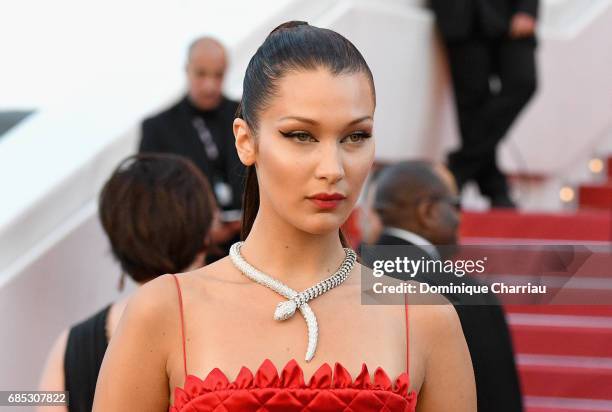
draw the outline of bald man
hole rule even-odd
[[[366,263],[382,257],[387,260],[406,257],[412,260],[436,260],[448,258],[458,242],[458,233],[460,217],[458,190],[452,174],[443,165],[425,161],[404,161],[388,167],[378,174],[373,202],[373,208],[383,225],[382,233],[376,243],[376,256],[363,255]],[[458,314],[471,356],[476,380],[478,412],[522,412],[521,395],[510,336],[502,307],[494,295],[476,295],[445,294],[446,298],[453,303]],[[459,279],[452,274],[419,274],[414,280],[435,285],[457,283]],[[464,283],[474,285],[476,281],[467,276],[460,279]],[[401,278],[404,274],[390,275]],[[383,246],[396,246],[389,249]]]
[[[244,168],[238,157],[235,147],[232,127],[238,103],[225,97],[222,92],[223,81],[227,66],[227,53],[219,41],[210,37],[202,37],[193,41],[188,49],[186,65],[187,93],[181,100],[166,110],[145,120],[142,125],[142,131],[139,152],[152,152],[177,154],[191,159],[202,171],[209,180],[222,213],[220,223],[214,227],[211,233],[214,241],[222,250],[221,254],[209,254],[208,261],[213,261],[226,254],[231,244],[238,239],[240,228],[239,224],[243,183]]]
[[[198,110],[208,111],[217,109],[222,102],[223,98],[222,91],[223,80],[227,66],[227,59],[224,47],[215,39],[208,37],[204,37],[194,40],[189,48],[187,63],[185,68],[188,82],[188,93],[189,99]]]

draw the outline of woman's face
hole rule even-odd
[[[361,73],[335,75],[322,68],[318,70],[298,71],[287,74],[278,82],[278,93],[272,98],[268,107],[260,113],[259,126],[255,140],[256,144],[255,160],[260,191],[260,208],[271,208],[277,215],[302,231],[314,234],[324,234],[338,229],[348,217],[358,197],[364,181],[370,170],[374,158],[373,119],[375,105],[370,84],[365,74]]]

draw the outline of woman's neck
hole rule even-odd
[[[268,216],[260,210],[249,234],[241,250],[243,257],[253,266],[272,277],[281,281],[296,290],[303,290],[334,273],[340,266],[345,256],[337,230],[323,235],[315,235],[302,231],[279,218]]]

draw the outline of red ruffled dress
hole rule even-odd
[[[335,363],[333,370],[326,362],[313,375],[308,383],[305,383],[302,369],[295,360],[289,361],[279,375],[276,367],[269,359],[265,360],[254,374],[248,368],[242,367],[234,382],[230,382],[224,373],[217,368],[213,369],[204,380],[192,375],[187,374],[182,299],[178,279],[175,277],[179,298],[182,331],[185,379],[184,388],[176,387],[174,395],[174,405],[170,407],[169,412],[202,412],[206,411],[225,412],[257,412],[276,411],[280,412],[305,411],[313,412],[326,411],[365,412],[415,412],[417,397],[415,391],[407,392],[410,384],[408,372],[404,372],[392,382],[381,367],[376,369],[372,380],[365,362],[358,376],[353,380],[347,370],[339,363]],[[406,321],[408,320],[406,304]]]

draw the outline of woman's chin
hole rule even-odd
[[[319,216],[313,217],[309,219],[305,219],[300,225],[303,231],[315,235],[325,235],[331,233],[337,232],[343,223],[347,219],[342,216],[330,215],[326,216]]]

